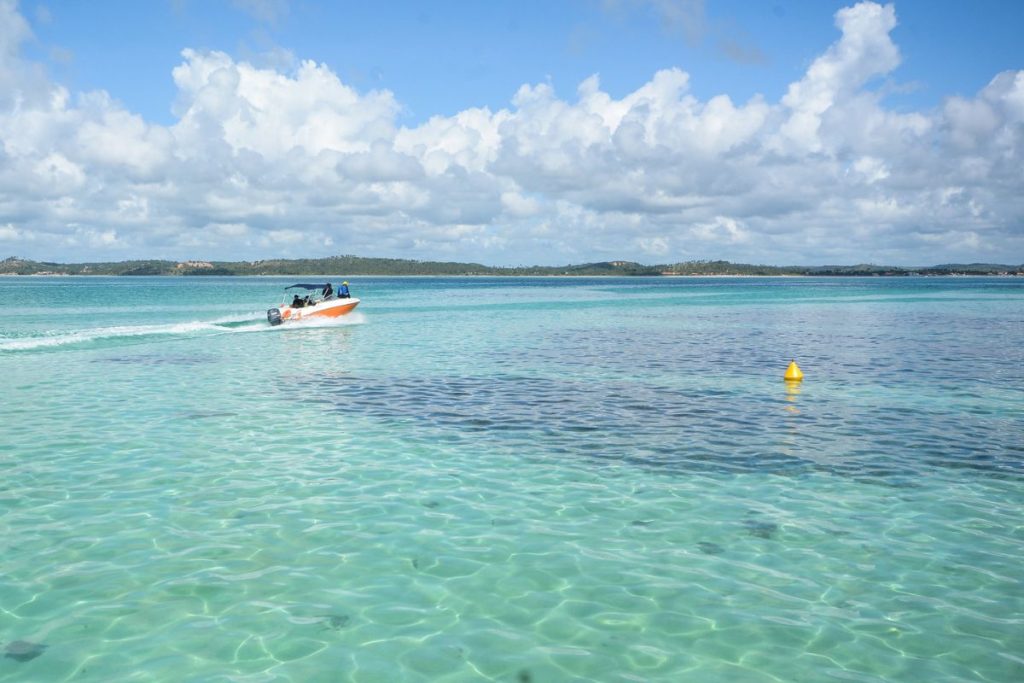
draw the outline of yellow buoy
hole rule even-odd
[[[790,382],[798,382],[803,380],[803,373],[794,360],[789,365],[784,376],[785,381]]]

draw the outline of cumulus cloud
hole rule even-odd
[[[835,13],[837,36],[777,103],[759,96],[738,103],[724,93],[702,100],[690,91],[690,75],[679,68],[665,68],[621,98],[603,91],[598,74],[586,79],[569,98],[545,84],[523,84],[504,109],[473,108],[402,127],[396,120],[403,107],[397,95],[385,90],[362,92],[343,82],[329,65],[309,61],[250,63],[221,52],[185,48],[171,75],[178,90],[172,126],[148,122],[103,92],[71,93],[22,55],[31,32],[12,0],[0,0],[0,242],[10,253],[54,260],[143,257],[239,259],[348,253],[416,258],[453,258],[494,263],[551,263],[628,258],[647,262],[710,258],[779,263],[861,262],[916,263],[1024,259],[1024,70],[999,73],[977,95],[949,97],[938,109],[918,112],[890,110],[875,84],[898,69],[901,54],[890,36],[898,21],[895,7],[864,1]],[[697,11],[699,3],[654,3],[663,10]],[[286,4],[246,3],[255,10]]]
[[[781,138],[801,150],[819,151],[824,143],[821,134],[822,119],[828,112],[840,112],[837,106],[864,96],[860,89],[871,78],[888,73],[900,63],[900,53],[888,34],[897,24],[893,5],[882,6],[872,3],[863,3],[836,12],[836,24],[843,36],[811,65],[804,77],[791,85],[782,100],[786,118],[780,128]]]
[[[5,225],[0,225],[0,241],[13,242],[19,242],[28,238],[29,236],[25,235],[12,224],[9,223]]]

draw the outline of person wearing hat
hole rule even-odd
[[[345,299],[350,298],[350,294],[347,280],[345,281],[338,287],[337,297],[340,299]]]

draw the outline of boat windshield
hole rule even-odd
[[[301,284],[293,285],[285,289],[284,305],[294,307],[302,307],[314,305],[318,303],[324,299],[323,291],[326,286],[326,284]]]

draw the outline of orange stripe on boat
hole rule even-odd
[[[351,312],[358,304],[358,302],[354,302],[347,305],[331,307],[321,311],[316,311],[310,314],[314,316],[336,318]]]

